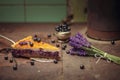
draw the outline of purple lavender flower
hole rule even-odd
[[[79,33],[78,32],[75,36],[71,37],[70,36],[70,40],[69,44],[73,47],[79,48],[84,47],[90,47],[90,43],[85,39],[87,38],[85,38]]]
[[[68,54],[75,55],[84,56],[89,55],[93,55],[97,54],[108,60],[110,60],[117,64],[120,64],[120,57],[115,56],[107,53],[94,47],[95,46],[91,46],[91,44],[86,40],[88,39],[86,39],[79,33],[78,32],[75,36],[71,37],[70,36],[70,41],[69,42],[70,46],[74,47],[72,49],[71,48],[69,52],[71,52]],[[86,53],[86,51],[88,52],[90,53]]]
[[[85,56],[88,55],[86,51],[83,49],[81,48],[84,47],[90,47],[91,46],[90,43],[85,39],[87,38],[85,38],[79,33],[78,32],[75,36],[71,37],[70,36],[70,41],[69,42],[70,46],[74,47],[71,49],[70,50],[70,54],[73,55]]]
[[[78,48],[73,48],[71,49],[70,50],[70,54],[73,55],[84,56],[88,55],[86,51],[82,49]]]

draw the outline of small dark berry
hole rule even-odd
[[[13,68],[13,70],[17,70],[17,65],[14,65]]]
[[[63,29],[67,29],[68,27],[67,26],[63,26]]]
[[[51,34],[48,34],[48,38],[52,37],[51,36]]]
[[[34,61],[30,61],[30,63],[33,67],[34,64]]]
[[[71,54],[70,53],[69,49],[68,51],[66,51],[67,54]]]
[[[84,65],[80,65],[80,69],[84,69],[86,67]]]
[[[58,33],[60,29],[59,30],[59,26],[58,25],[55,29]]]
[[[67,32],[68,30],[69,29],[64,29],[64,32]]]
[[[59,62],[56,60],[54,60],[54,63],[57,64]]]
[[[33,40],[36,41],[37,41],[37,37],[33,37]]]
[[[56,47],[60,47],[60,45],[58,44],[56,44]]]
[[[58,27],[62,29],[64,27],[62,25],[58,25],[60,26]]]
[[[57,32],[60,32],[60,29],[56,29]]]
[[[114,45],[115,43],[115,41],[111,41],[111,44]]]
[[[65,50],[67,46],[65,45],[63,45],[62,48],[62,50]]]
[[[5,56],[4,59],[7,60],[8,60],[8,56]]]
[[[41,40],[40,38],[37,38],[37,41],[38,43],[42,41]]]
[[[10,59],[10,63],[13,63],[13,59]]]
[[[62,32],[63,30],[64,29],[60,28],[59,31]]]
[[[67,48],[67,45],[62,46],[65,48]]]
[[[34,44],[31,42],[29,42],[29,44],[32,48]]]
[[[62,50],[65,50],[67,48],[63,47],[62,46]]]
[[[51,40],[52,43],[55,43],[55,40]]]

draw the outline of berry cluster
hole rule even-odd
[[[29,41],[21,41],[23,42],[19,42],[19,43],[20,46],[27,45],[29,44],[32,48],[34,46],[33,42]],[[35,35],[32,37],[33,41],[39,42],[37,43],[41,42],[41,38],[40,38],[36,35]]]
[[[58,32],[66,32],[71,31],[71,28],[67,25],[59,25],[54,29]]]
[[[40,39],[37,35],[34,35],[33,38],[34,41],[39,42],[41,41],[41,37]]]

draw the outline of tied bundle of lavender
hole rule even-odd
[[[113,62],[117,64],[120,64],[120,57],[115,56],[107,53],[93,46],[88,42],[86,38],[85,38],[79,33],[78,32],[75,36],[71,37],[70,36],[70,40],[69,43],[71,47],[72,45],[72,49],[70,49],[70,54],[72,55],[76,54],[74,55],[85,56],[93,56],[105,59]]]

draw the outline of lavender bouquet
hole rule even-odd
[[[107,53],[93,46],[88,42],[86,38],[85,38],[79,33],[78,32],[75,36],[71,37],[70,36],[70,40],[69,43],[71,47],[72,45],[72,48],[70,50],[70,54],[72,55],[76,54],[74,55],[85,56],[92,56],[99,57],[100,60],[102,58],[115,63],[118,64],[120,64],[120,57],[115,56]]]

